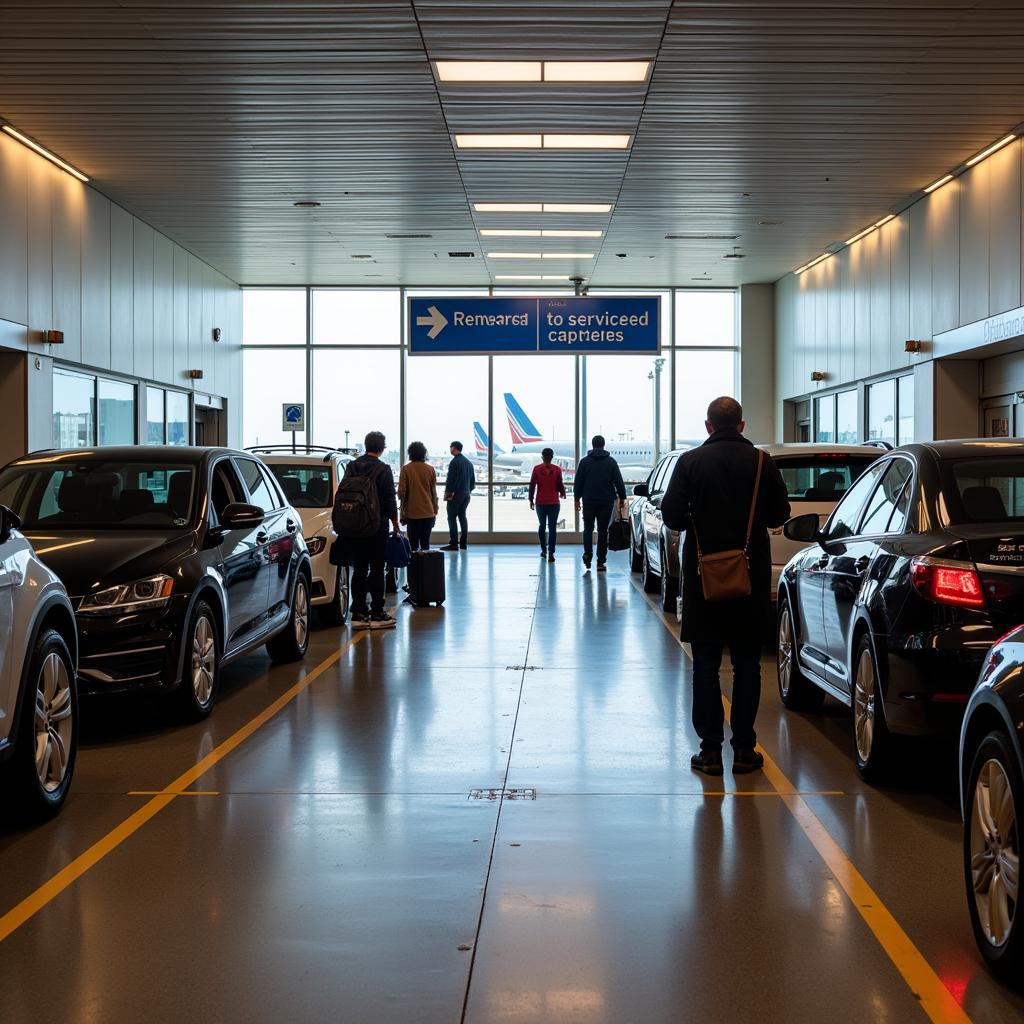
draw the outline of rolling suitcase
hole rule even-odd
[[[445,599],[445,562],[443,553],[438,550],[413,552],[408,570],[408,601],[419,608],[432,604],[441,606]]]

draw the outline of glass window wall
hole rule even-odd
[[[246,345],[289,345],[304,346],[306,342],[306,288],[294,288],[290,289],[243,289],[243,337]]]
[[[834,395],[820,397],[815,399],[815,443],[828,444],[835,443],[836,437],[836,399]]]
[[[165,443],[165,394],[163,388],[146,387],[146,410],[145,443],[149,444],[160,445]]]
[[[282,404],[287,403],[306,403],[306,349],[268,349],[247,350],[243,362],[243,391],[245,398],[243,409],[243,436],[245,446],[292,443],[292,433],[282,430]],[[305,442],[305,435],[299,434],[298,439]]]
[[[399,289],[314,289],[312,295],[312,340],[314,345],[398,345],[401,339],[401,294]]]
[[[135,443],[135,386],[125,382],[99,378],[98,383],[98,445],[131,445]]]
[[[890,379],[870,384],[867,390],[868,416],[867,421],[868,427],[867,440],[880,440],[892,445],[896,445],[896,380]]]
[[[899,378],[897,384],[898,419],[897,430],[897,444],[902,445],[914,441],[914,375],[906,375]]]
[[[53,444],[59,448],[91,448],[95,443],[95,378],[56,369],[53,375]]]
[[[857,444],[860,440],[860,433],[858,419],[858,399],[856,390],[843,391],[836,395],[836,439],[838,443],[851,444]]]
[[[686,350],[677,348],[674,353],[676,390],[675,399],[675,446],[689,447],[701,444],[707,437],[705,423],[708,404],[717,397],[736,394],[736,351],[712,351]]]

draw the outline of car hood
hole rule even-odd
[[[331,528],[333,508],[324,508],[322,509],[304,509],[298,510],[302,522],[303,534],[307,539]]]
[[[175,564],[194,547],[195,535],[192,531],[177,531],[173,534],[136,530],[131,532],[109,531],[31,531],[24,534],[32,543],[38,557],[61,579],[70,595],[78,597],[95,590],[165,571],[168,564]]]

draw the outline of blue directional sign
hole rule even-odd
[[[282,407],[282,430],[296,432],[305,430],[305,405],[298,403],[285,403]]]
[[[656,354],[660,352],[660,296],[619,295],[596,297],[464,297],[409,298],[408,318],[411,355],[494,354],[537,353],[586,354],[609,353]]]

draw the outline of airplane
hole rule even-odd
[[[483,425],[478,421],[474,421],[473,426],[475,449],[475,453],[473,457],[473,461],[483,466],[488,465],[488,450],[490,443],[489,437]],[[494,456],[497,457],[505,454],[504,450],[495,443],[493,447]]]

